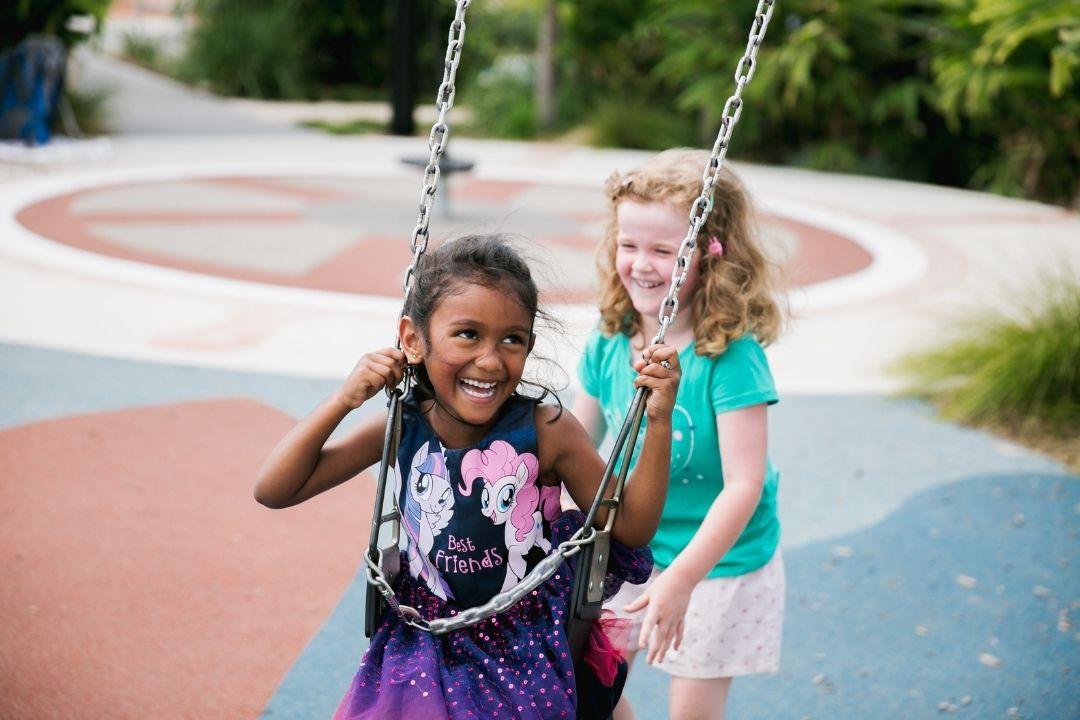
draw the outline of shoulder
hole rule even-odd
[[[584,389],[589,395],[603,399],[611,386],[611,380],[619,370],[619,363],[627,357],[626,347],[627,337],[620,334],[610,336],[604,334],[600,329],[595,329],[586,341],[581,360],[578,365],[578,377]]]
[[[730,342],[722,354],[713,359],[714,366],[722,370],[732,369],[737,371],[742,369],[746,366],[761,366],[768,367],[768,361],[764,350],[758,340],[748,333]]]
[[[601,360],[606,358],[616,352],[625,345],[626,340],[626,336],[622,334],[608,335],[598,328],[596,328],[590,334],[586,342],[584,352],[586,358],[593,360]]]
[[[711,359],[711,374],[710,381],[713,410],[717,413],[763,402],[769,404],[777,403],[778,398],[775,388],[775,383],[763,347],[752,335],[745,335],[729,343],[723,354]]]
[[[535,409],[534,418],[538,449],[540,454],[542,467],[550,469],[571,444],[584,438],[588,442],[588,436],[584,428],[574,415],[567,409],[548,404],[538,404]]]

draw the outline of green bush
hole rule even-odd
[[[696,142],[696,127],[683,115],[673,113],[662,105],[658,106],[631,96],[622,98],[606,98],[596,103],[589,116],[592,142],[597,145],[661,150],[673,147],[692,145]]]
[[[935,349],[912,356],[900,364],[899,370],[912,378],[911,392],[937,401],[947,417],[973,423],[1006,427],[1021,431],[1032,426],[1065,437],[1077,438],[1080,427],[1080,285],[1074,277],[1045,280],[1039,292],[1013,303],[1011,308],[979,312],[957,324],[961,329],[954,339]]]
[[[472,120],[466,132],[479,132],[489,136],[507,138],[526,138],[535,136],[537,129],[534,92],[535,84],[535,69],[530,57],[522,55],[504,55],[499,57],[491,67],[478,75],[468,96]]]
[[[207,83],[216,93],[261,98],[296,98],[312,96],[314,85],[311,64],[308,57],[310,32],[300,20],[299,5],[295,0],[266,1],[262,0],[199,0],[197,7],[199,21],[191,35],[189,50],[180,67],[181,76],[191,81]]]
[[[207,84],[219,93],[259,97],[367,99],[384,98],[391,70],[392,3],[388,0],[194,0],[198,21],[183,69],[183,78]],[[445,49],[446,29],[454,8],[436,0],[416,3],[413,32],[418,44],[415,87],[433,93],[440,79],[435,77],[436,53],[441,57]]]
[[[777,3],[752,84],[744,92],[746,114],[732,144],[732,155],[759,161],[877,174],[969,187],[1075,205],[1080,204],[1080,98],[1074,77],[1080,64],[1080,0],[783,0]],[[711,0],[580,0],[567,9],[562,58],[589,102],[581,116],[587,120],[609,97],[624,98],[634,107],[657,107],[690,118],[696,127],[696,145],[708,144],[715,135],[724,101],[734,90],[733,72],[744,49],[756,1],[718,2]],[[605,132],[601,136],[633,139],[635,132]]]
[[[166,69],[160,49],[159,43],[152,38],[133,33],[129,33],[124,36],[122,54],[127,60],[148,69],[161,72]]]

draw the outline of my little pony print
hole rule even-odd
[[[505,525],[504,538],[508,553],[506,577],[502,588],[503,592],[517,583],[527,572],[526,556],[535,545],[549,553],[552,545],[543,534],[543,518],[552,521],[560,515],[560,493],[557,487],[536,485],[539,466],[536,456],[530,453],[518,454],[509,443],[496,439],[487,450],[474,449],[465,454],[461,464],[462,485],[459,490],[466,496],[471,494],[473,482],[482,478],[484,482],[481,498],[481,512],[496,525]]]
[[[429,554],[433,547],[434,540],[449,523],[454,511],[454,494],[449,478],[443,453],[436,442],[424,443],[417,451],[410,464],[405,492],[398,488],[397,496],[402,499],[401,514],[402,524],[410,540],[407,544],[407,551],[410,574],[423,582],[432,593],[445,600],[454,597],[445,581],[432,565]],[[429,451],[429,444],[434,444],[435,449]]]

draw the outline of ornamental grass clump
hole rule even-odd
[[[909,392],[935,401],[946,418],[999,430],[1061,457],[1075,467],[1080,463],[1080,284],[1074,275],[1041,280],[1038,290],[1014,301],[1008,308],[980,311],[965,319],[952,339],[938,347],[906,358],[897,368],[910,378]]]

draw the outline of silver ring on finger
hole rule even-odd
[[[669,370],[672,368],[670,361],[665,359],[660,362],[660,365]]]

